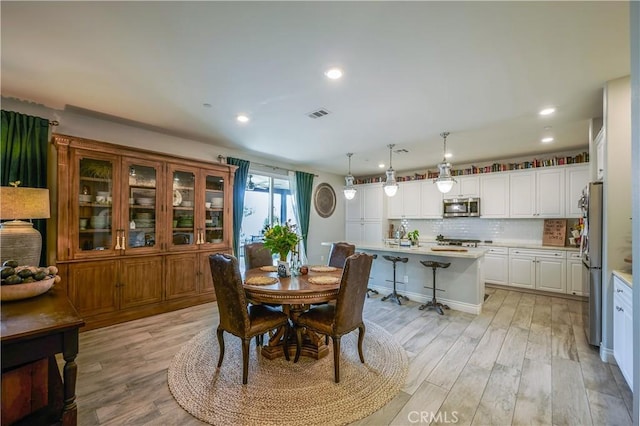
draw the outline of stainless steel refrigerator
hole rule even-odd
[[[602,309],[602,251],[603,197],[603,187],[602,182],[590,182],[583,191],[580,203],[584,218],[584,226],[581,241],[581,246],[583,269],[582,279],[584,288],[589,290],[587,309],[588,318],[585,322],[585,331],[589,344],[600,347],[601,337]]]

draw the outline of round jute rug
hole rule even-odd
[[[408,361],[405,351],[388,332],[371,322],[365,322],[366,332],[363,347],[365,365],[360,362],[357,349],[357,330],[341,338],[341,382],[334,384],[333,352],[318,361],[302,356],[297,364],[282,358],[268,360],[261,356],[253,340],[250,349],[248,384],[242,385],[242,368],[240,339],[225,332],[225,357],[220,370],[216,370],[219,348],[214,328],[201,332],[186,344],[173,359],[168,370],[168,385],[176,401],[193,416],[207,423],[220,425],[344,425],[370,415],[390,401],[399,391],[406,380]]]

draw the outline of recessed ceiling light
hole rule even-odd
[[[554,138],[552,137],[544,137],[546,138],[542,138],[541,141],[543,143],[549,143],[554,141]]]
[[[547,107],[549,108],[545,108],[540,111],[539,114],[540,115],[546,116],[547,115],[553,114],[556,110],[554,107]]]
[[[325,72],[325,76],[330,79],[335,80],[341,78],[343,74],[342,70],[338,68],[331,68]]]
[[[380,168],[385,168],[385,164],[383,163],[379,163],[378,166]]]
[[[243,114],[238,114],[236,118],[238,122],[245,123],[249,121],[249,117],[248,116]]]

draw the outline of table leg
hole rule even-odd
[[[320,359],[329,354],[329,348],[324,342],[324,338],[315,333],[304,329],[302,335],[301,355],[316,359]],[[284,339],[285,335],[284,328],[280,328],[277,332],[269,341],[267,345],[263,347],[261,352],[264,357],[268,359],[273,359],[284,356]],[[283,311],[288,314],[293,324],[298,316],[309,308],[308,305],[283,305]],[[295,333],[291,332],[289,335],[289,356],[294,358],[296,350]]]
[[[64,403],[61,420],[63,425],[77,425],[77,408],[75,391],[77,374],[77,364],[74,362],[78,352],[78,330],[73,330],[64,333],[63,340],[63,356],[65,363],[63,369]]]

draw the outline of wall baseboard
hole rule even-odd
[[[438,298],[438,302],[448,305],[451,309],[477,315],[482,312],[482,305],[476,305],[462,302],[454,301],[444,298]],[[412,301],[420,303],[425,303],[433,297],[424,295],[424,294],[408,292],[400,292],[398,293],[408,297]],[[392,291],[389,287],[379,286],[374,286],[370,285],[369,288],[377,290],[379,293],[379,297],[384,297]]]

